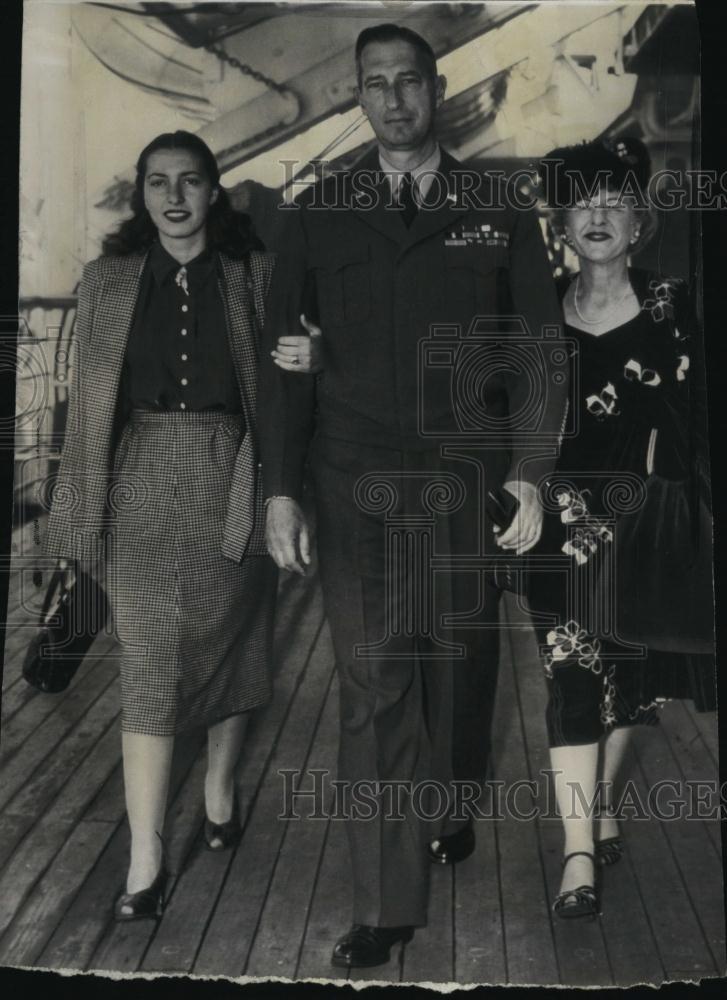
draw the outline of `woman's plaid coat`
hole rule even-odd
[[[85,266],[80,286],[76,325],[75,375],[66,427],[64,448],[58,472],[53,476],[44,495],[50,498],[50,516],[45,548],[49,556],[95,561],[99,554],[103,530],[112,526],[113,502],[108,503],[117,423],[117,406],[122,368],[147,253],[98,258]],[[240,392],[247,430],[237,456],[229,497],[222,547],[223,555],[239,563],[245,555],[266,555],[261,469],[258,459],[256,420],[256,391],[259,343],[258,336],[264,317],[264,304],[274,264],[273,254],[251,252],[249,273],[252,279],[252,304],[245,263],[220,253],[221,267],[220,289],[226,313],[230,348]]]

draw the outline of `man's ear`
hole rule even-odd
[[[366,110],[362,101],[361,90],[359,86],[355,84],[353,91],[354,97],[359,106],[366,117],[368,117]]]
[[[444,101],[447,83],[446,77],[442,74],[441,74],[436,77],[435,86],[435,93],[436,107],[439,107]]]

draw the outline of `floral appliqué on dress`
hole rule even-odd
[[[585,493],[571,488],[558,491],[557,500],[561,508],[560,519],[563,524],[577,524],[561,547],[563,553],[573,557],[578,565],[584,565],[597,550],[600,542],[611,542],[613,538],[612,531],[608,526],[589,514]]]
[[[658,323],[663,322],[666,318],[674,320],[674,301],[675,293],[683,284],[680,280],[673,278],[662,278],[660,279],[652,279],[649,283],[650,296],[644,299],[642,309],[650,312],[654,321]]]
[[[544,661],[545,672],[548,677],[552,677],[552,668],[559,663],[569,660],[576,659],[580,665],[598,675],[602,672],[602,664],[599,656],[600,648],[599,640],[590,636],[576,621],[571,620],[564,625],[557,626],[547,634],[546,641],[549,648]]]
[[[618,399],[615,387],[612,382],[608,382],[599,394],[592,394],[586,397],[586,408],[597,420],[602,421],[607,417],[619,415],[617,404]]]

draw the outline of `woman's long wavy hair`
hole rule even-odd
[[[227,192],[219,183],[219,169],[213,153],[203,140],[192,133],[179,130],[173,133],[165,133],[156,137],[142,150],[136,165],[135,187],[131,199],[132,216],[121,223],[117,230],[107,235],[102,244],[102,255],[126,255],[147,250],[157,238],[158,232],[144,204],[144,184],[148,160],[152,153],[161,150],[182,150],[191,152],[198,156],[205,174],[214,187],[218,188],[218,197],[210,207],[207,222],[208,246],[233,258],[242,258],[252,250],[264,250],[264,246],[255,233],[250,216],[234,209]]]

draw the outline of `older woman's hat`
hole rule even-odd
[[[556,148],[543,157],[539,164],[540,190],[544,201],[552,208],[567,208],[596,195],[600,189],[605,188],[643,205],[647,200],[646,193],[651,173],[650,157],[646,146],[639,139],[627,137],[609,140],[600,139],[575,145]]]

